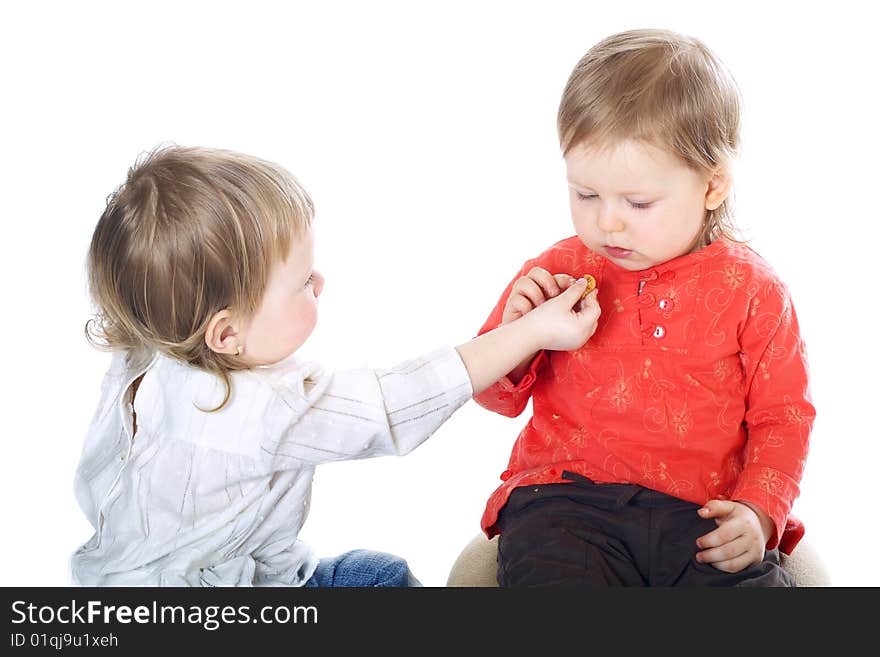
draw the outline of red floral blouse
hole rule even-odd
[[[500,485],[490,497],[480,525],[489,537],[498,533],[497,515],[515,486],[562,482],[562,470],[573,471],[599,483],[633,483],[702,505],[713,498],[748,501],[765,510],[776,526],[766,548],[790,552],[803,535],[803,526],[789,514],[799,488],[815,413],[810,397],[806,356],[790,294],[768,264],[750,248],[721,239],[704,248],[643,271],[627,271],[586,247],[576,236],[561,241],[523,265],[480,330],[481,334],[498,326],[514,281],[536,266],[577,277],[591,273],[596,279],[602,312],[595,335],[580,349],[572,352],[544,351],[537,354],[523,378],[515,385],[507,376],[474,398],[481,406],[511,418],[520,414],[532,398],[533,415],[516,440]]]

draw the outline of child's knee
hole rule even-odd
[[[398,587],[421,586],[420,582],[412,575],[406,560],[388,553],[358,549],[346,553],[337,566],[335,579],[352,582],[350,586],[389,587]]]

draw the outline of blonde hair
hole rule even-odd
[[[708,173],[720,166],[729,166],[738,153],[740,141],[740,95],[734,79],[709,49],[697,39],[665,30],[643,29],[624,32],[607,37],[591,48],[579,61],[570,75],[561,99],[558,112],[558,133],[563,153],[585,143],[605,145],[624,139],[641,140],[670,151],[695,170]],[[707,244],[721,236],[740,242],[733,219],[732,197],[728,197],[719,207],[706,213],[703,240]]]
[[[227,307],[247,317],[256,311],[263,296],[272,266],[288,257],[292,240],[306,232],[315,213],[310,197],[293,176],[277,164],[227,150],[165,145],[141,156],[129,170],[125,182],[111,194],[93,234],[87,258],[88,288],[99,312],[86,325],[86,336],[96,347],[114,350],[126,350],[134,361],[144,365],[157,351],[219,376],[225,385],[225,397],[215,411],[227,404],[231,394],[228,372],[247,367],[237,358],[212,351],[204,340],[210,317]]]

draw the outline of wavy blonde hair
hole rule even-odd
[[[227,307],[247,317],[256,311],[263,296],[272,267],[287,257],[293,240],[307,232],[315,212],[309,195],[291,174],[277,164],[228,150],[163,145],[141,156],[129,170],[125,182],[110,195],[93,234],[87,258],[88,288],[98,311],[86,325],[86,336],[97,348],[127,351],[132,360],[144,365],[157,351],[219,376],[226,387],[225,397],[215,411],[226,405],[231,393],[229,372],[247,367],[237,358],[212,351],[204,340],[210,317]]]
[[[607,145],[623,139],[642,140],[676,154],[688,167],[707,174],[720,166],[729,166],[739,151],[741,106],[740,94],[733,77],[709,49],[697,39],[666,30],[642,29],[623,32],[605,38],[590,49],[575,66],[566,84],[558,109],[557,126],[562,153],[584,143]],[[707,211],[702,238],[706,244],[722,236],[738,242],[742,241],[733,219],[733,199],[729,196],[718,209]]]

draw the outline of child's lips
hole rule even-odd
[[[614,258],[626,258],[632,254],[632,250],[625,249],[618,247],[610,246],[606,245],[604,248],[605,252],[610,256]]]

